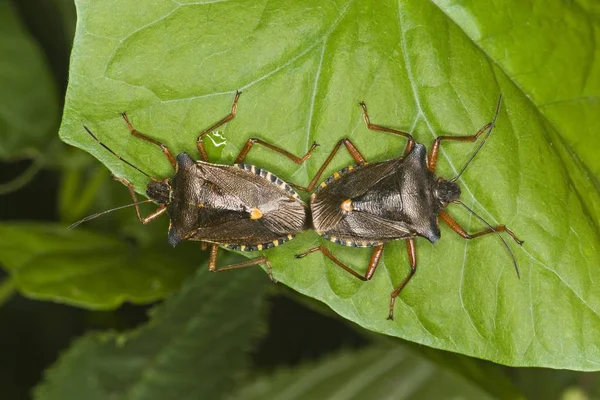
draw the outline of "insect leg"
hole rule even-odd
[[[139,205],[135,204],[135,208],[137,216],[140,222],[144,224],[147,224],[161,215],[167,210],[166,205],[161,205],[153,212],[146,217],[142,217],[140,212]],[[119,178],[113,175],[113,179],[122,183],[127,187],[132,198],[134,203],[138,202],[134,189],[133,185],[127,180],[123,178]]]
[[[319,146],[315,141],[311,146],[306,154],[302,157],[298,157],[291,153],[279,147],[264,141],[258,138],[250,138],[240,152],[236,158],[234,163],[242,163],[254,144],[259,144],[264,146],[288,158],[297,164],[301,164],[307,160],[311,156],[314,149]]]
[[[269,277],[271,281],[276,282],[273,277],[271,264],[266,257],[259,257],[254,259],[239,263],[218,267],[216,265],[219,246],[215,244],[211,244],[209,260],[209,270],[213,272],[217,272],[248,267],[261,264],[265,264],[267,266],[267,270]]]
[[[123,158],[118,154],[111,149],[105,144],[98,139],[91,131],[91,130],[84,125],[83,127],[90,136],[100,145],[123,162],[141,173],[147,177],[155,182],[158,182],[159,180],[151,176],[147,173],[143,171],[139,168]]]
[[[362,275],[354,270],[350,267],[345,264],[337,258],[325,247],[321,245],[309,249],[305,252],[300,254],[295,255],[296,258],[302,258],[311,253],[318,251],[320,251],[327,257],[337,265],[349,273],[362,281],[366,281],[371,279],[376,270],[382,255],[383,254],[384,244],[381,244],[373,249],[373,251],[367,270],[364,275]]]
[[[459,225],[457,221],[452,218],[447,212],[442,210],[438,215],[440,219],[444,222],[455,232],[463,238],[468,240],[488,234],[496,232],[506,232],[517,244],[522,245],[525,241],[520,240],[511,230],[504,225],[499,225],[492,228],[486,228],[485,230],[475,233],[470,234],[463,228]]]
[[[398,130],[378,125],[371,123],[368,113],[366,104],[363,102],[359,103],[359,104],[363,110],[363,117],[368,129],[373,130],[386,132],[391,133],[402,136],[408,139],[407,146],[406,146],[404,154],[408,154],[413,147],[415,142],[411,134]]]
[[[395,299],[408,283],[413,276],[416,272],[417,264],[415,239],[408,239],[406,240],[408,256],[411,269],[409,275],[406,276],[402,282],[391,294],[390,300],[388,320],[393,320],[393,313],[394,309]]]
[[[236,92],[232,105],[230,113],[219,121],[205,130],[198,136],[197,141],[197,146],[200,156],[203,161],[208,161],[208,155],[205,148],[203,141],[203,137],[216,129],[226,123],[232,120],[236,116],[237,105],[241,92],[237,91]]]
[[[480,129],[477,133],[473,135],[463,136],[440,136],[435,139],[429,153],[428,160],[428,168],[431,172],[435,172],[439,151],[440,142],[443,140],[455,141],[472,142],[476,141],[481,135],[485,131],[492,127],[492,123],[490,122]]]
[[[336,145],[333,149],[328,157],[319,169],[309,184],[309,186],[305,188],[294,186],[302,190],[310,192],[313,190],[320,179],[322,175],[342,145],[344,145],[349,153],[355,161],[360,164],[364,164],[366,162],[364,157],[360,153],[354,144],[347,138],[342,138]]]
[[[176,163],[175,159],[167,147],[167,146],[160,142],[143,134],[135,129],[130,122],[125,112],[121,114],[131,134],[136,137],[149,142],[156,145],[160,147],[174,169],[176,168]]]

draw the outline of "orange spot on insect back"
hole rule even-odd
[[[263,217],[263,213],[257,208],[252,208],[250,212],[250,219],[255,220],[259,219]]]
[[[341,204],[341,209],[344,211],[349,212],[353,211],[353,207],[351,199],[346,199],[348,200],[344,200]]]

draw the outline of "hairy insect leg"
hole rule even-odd
[[[442,210],[439,214],[439,218],[451,228],[456,233],[463,238],[468,240],[472,239],[488,234],[496,232],[506,232],[518,245],[522,245],[525,242],[521,240],[511,230],[504,225],[499,225],[492,228],[487,228],[482,231],[470,234],[465,229],[460,226],[456,220],[450,216],[447,212]]]
[[[305,155],[301,157],[298,157],[291,153],[279,147],[264,141],[258,138],[250,138],[240,152],[236,158],[234,163],[242,163],[253,146],[255,144],[259,144],[284,156],[288,158],[297,164],[301,164],[311,157],[313,150],[320,145],[314,142]]]
[[[345,264],[337,258],[325,247],[321,245],[309,249],[303,253],[297,254],[294,256],[297,258],[302,258],[311,253],[318,251],[320,251],[327,257],[337,265],[352,275],[361,280],[364,281],[370,280],[374,274],[376,270],[382,255],[383,254],[384,244],[374,247],[373,251],[367,270],[363,276]]]
[[[212,272],[218,272],[235,269],[243,268],[256,265],[263,264],[267,265],[267,270],[269,277],[271,281],[276,282],[273,277],[271,264],[266,257],[262,256],[251,260],[239,263],[223,266],[217,267],[216,265],[219,246],[215,244],[211,244],[209,260],[209,270]]]
[[[440,142],[443,140],[452,141],[475,142],[484,132],[492,127],[492,123],[490,122],[480,129],[477,133],[473,135],[463,136],[440,136],[435,139],[429,153],[428,160],[428,168],[431,172],[435,172],[439,152]]]
[[[363,102],[359,103],[363,111],[363,117],[368,129],[377,131],[381,131],[398,135],[404,137],[408,139],[407,146],[406,146],[404,154],[408,154],[414,146],[415,142],[411,134],[398,130],[378,125],[371,123],[368,113],[366,104]]]
[[[175,159],[169,150],[167,146],[160,142],[143,134],[135,129],[130,122],[125,112],[121,114],[131,134],[136,137],[149,142],[160,147],[163,152],[174,169],[176,168],[176,163]]]
[[[411,269],[409,275],[407,275],[399,286],[391,293],[390,300],[388,320],[393,320],[393,316],[395,301],[397,297],[407,284],[416,272],[417,265],[416,252],[416,248],[415,239],[408,239],[406,240],[408,256]]]
[[[328,157],[324,162],[315,175],[309,184],[306,188],[295,186],[300,189],[311,193],[319,181],[322,175],[337,153],[343,144],[349,153],[355,161],[356,163],[363,164],[367,161],[365,159],[361,154],[351,140],[347,138],[343,138],[336,144]]]
[[[205,130],[198,136],[197,141],[197,148],[203,161],[208,161],[208,155],[205,148],[203,141],[203,137],[205,136],[219,127],[232,120],[236,116],[237,105],[241,92],[238,91],[237,90],[232,104],[231,111],[228,115],[223,118]]]
[[[161,205],[153,212],[146,217],[142,217],[138,204],[134,205],[136,213],[139,220],[142,224],[146,224],[150,222],[158,217],[167,211],[166,205]],[[123,178],[120,178],[113,175],[113,179],[120,182],[125,185],[128,189],[134,203],[138,203],[137,197],[133,185],[129,181]]]

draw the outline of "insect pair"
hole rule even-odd
[[[305,190],[312,192],[325,170],[341,147],[345,146],[357,164],[337,172],[320,184],[311,196],[310,210],[292,186],[264,169],[242,163],[254,144],[260,144],[300,164],[307,160],[318,145],[314,143],[303,157],[298,157],[274,145],[256,138],[249,139],[236,158],[234,166],[209,163],[203,140],[205,136],[234,118],[240,93],[235,94],[231,113],[198,135],[197,146],[201,159],[195,162],[186,152],[174,157],[165,145],[135,130],[124,113],[123,117],[131,134],[160,147],[175,170],[173,177],[161,180],[154,178],[124,159],[104,144],[85,126],[87,133],[102,146],[125,163],[151,179],[146,192],[150,200],[138,202],[132,184],[123,178],[115,178],[127,186],[133,199],[138,219],[144,224],[167,212],[169,219],[168,242],[174,246],[182,240],[200,241],[204,250],[210,245],[209,268],[213,272],[264,264],[273,281],[272,266],[265,256],[240,263],[217,267],[217,255],[219,246],[241,251],[258,251],[276,247],[309,228],[333,242],[352,247],[374,247],[366,273],[360,274],[339,260],[325,246],[316,246],[295,257],[300,258],[318,250],[349,273],[362,280],[369,280],[374,274],[387,242],[400,239],[406,241],[411,271],[391,294],[388,319],[392,319],[395,299],[415,273],[417,268],[415,238],[422,235],[433,243],[440,238],[438,218],[466,240],[495,232],[517,265],[510,249],[498,232],[505,231],[518,243],[523,243],[504,225],[493,227],[478,216],[489,228],[481,232],[469,234],[444,210],[449,203],[458,203],[477,215],[459,200],[460,188],[455,182],[484,144],[497,118],[500,100],[493,121],[471,136],[441,136],[435,140],[428,157],[424,146],[415,142],[411,135],[402,131],[371,124],[365,103],[361,103],[364,119],[369,129],[391,133],[407,138],[408,142],[402,157],[377,163],[367,163],[354,144],[347,138],[340,140]],[[487,129],[487,134],[457,177],[449,181],[434,175],[441,141],[476,141]],[[157,210],[146,217],[141,216],[138,204],[151,201],[158,204]],[[83,219],[70,228],[102,214]]]

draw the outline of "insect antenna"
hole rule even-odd
[[[494,127],[499,114],[501,104],[502,100],[502,95],[500,95],[498,101],[494,117],[486,134],[475,151],[473,153],[468,160],[461,169],[455,178],[452,179],[451,182],[455,182],[462,174],[473,160],[477,154],[481,149],[490,135]]]
[[[148,199],[146,200],[137,202],[117,207],[97,213],[94,214],[86,217],[70,225],[67,229],[67,230],[71,230],[83,223],[99,217],[105,214],[115,211],[130,207],[139,205],[145,203],[151,202],[154,200]]]
[[[470,208],[459,200],[454,202],[461,205],[486,225],[490,230],[496,234],[511,257],[518,277],[520,280],[520,274],[516,259],[512,251],[507,243],[503,237],[486,221],[482,217],[477,214]]]
[[[103,143],[84,125],[84,128],[91,137],[98,143],[112,154],[117,157],[117,158],[138,171],[152,180],[156,182],[158,182],[158,180],[142,170],[123,158]]]

